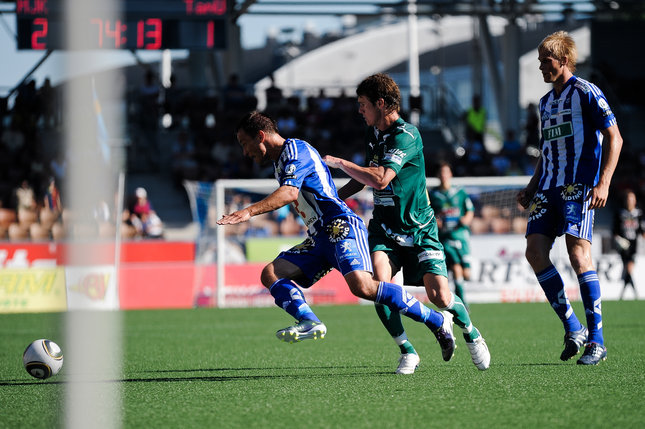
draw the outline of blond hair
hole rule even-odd
[[[577,50],[575,42],[568,32],[564,31],[557,31],[544,38],[538,47],[538,52],[554,58],[562,62],[566,57],[568,61],[567,65],[570,71],[574,73],[576,69],[577,57]]]

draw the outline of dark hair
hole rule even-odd
[[[388,75],[383,73],[382,73],[378,73],[368,77],[361,82],[357,88],[356,92],[358,96],[366,96],[372,103],[376,103],[382,97],[386,106],[386,110],[400,112],[401,96],[399,88],[395,81]]]
[[[452,166],[450,162],[443,160],[438,163],[438,170],[444,167],[447,167],[451,169],[452,172]]]
[[[253,138],[258,135],[259,131],[263,131],[266,133],[271,133],[278,134],[278,130],[276,122],[268,116],[258,111],[251,111],[244,116],[239,122],[235,128],[235,133],[241,130]]]

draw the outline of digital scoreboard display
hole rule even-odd
[[[109,0],[105,5],[99,0],[16,0],[17,38],[17,47],[21,50],[54,50],[67,49],[72,46],[76,49],[117,49],[140,50],[181,49],[198,50],[226,49],[227,0],[123,0],[118,14],[112,13]],[[66,7],[86,7],[91,1],[91,12],[79,14],[85,17],[77,22],[67,22],[66,17]],[[80,35],[67,47],[66,40],[70,24],[76,27],[72,34]]]

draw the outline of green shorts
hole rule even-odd
[[[454,265],[460,265],[464,268],[470,268],[470,253],[468,241],[459,239],[444,239],[442,241],[446,258],[446,263],[448,267],[452,267]]]
[[[412,235],[397,234],[389,230],[384,225],[380,225],[372,219],[368,227],[370,252],[382,251],[386,253],[392,264],[403,270],[404,284],[412,286],[424,286],[423,277],[426,272],[447,277],[447,272],[443,247],[437,236],[436,220],[434,220],[426,227],[418,230]]]

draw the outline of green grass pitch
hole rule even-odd
[[[628,428],[645,426],[645,301],[609,302],[603,303],[604,330],[609,359],[594,368],[559,361],[563,334],[561,324],[547,303],[471,305],[473,320],[486,337],[493,358],[490,370],[482,372],[475,368],[460,334],[454,360],[443,363],[437,342],[425,327],[405,318],[404,324],[421,357],[421,366],[413,376],[394,375],[399,351],[380,324],[372,306],[326,306],[314,308],[329,329],[326,339],[290,344],[276,340],[274,332],[293,321],[279,308],[170,310],[105,313],[103,317],[121,317],[123,322],[123,375],[117,382],[122,394],[122,423],[124,428],[289,428],[399,428],[403,427],[448,428]],[[32,340],[44,337],[57,341],[65,353],[64,314],[0,314],[0,428],[39,428],[64,427],[66,367],[55,377],[42,381],[31,378],[22,367],[22,351]],[[577,316],[584,318],[581,302],[573,303]]]

